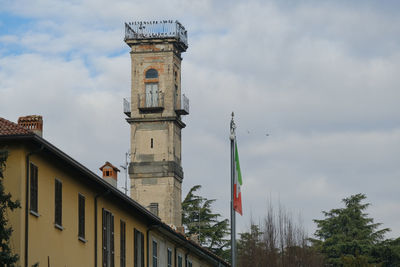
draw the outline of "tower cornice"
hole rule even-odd
[[[158,117],[156,118],[126,118],[126,121],[131,124],[131,123],[144,122],[154,122],[167,121],[171,121],[177,124],[181,129],[186,127],[186,125],[183,121],[176,117]]]

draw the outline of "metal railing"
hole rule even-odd
[[[138,94],[138,108],[143,111],[158,111],[164,109],[164,93],[160,92],[154,93],[149,92],[148,94]],[[179,115],[185,115],[189,114],[189,99],[183,94],[179,102],[176,103],[175,111]],[[123,98],[123,111],[129,118],[131,115],[131,104],[128,98]]]
[[[182,24],[177,21],[169,20],[161,20],[157,21],[143,21],[129,22],[125,23],[125,40],[148,39],[171,38],[175,38],[179,41],[183,43],[187,47],[188,45],[187,32]]]
[[[123,111],[126,115],[130,117],[131,111],[131,106],[130,101],[126,98],[124,98],[123,101]]]
[[[189,99],[183,94],[180,100],[180,102],[177,102],[175,109],[175,112],[179,115],[185,115],[189,114]]]
[[[162,110],[164,107],[164,95],[162,92],[158,92],[154,93],[151,92],[144,94],[138,94],[138,108],[141,110],[145,110],[149,111],[156,110]]]
[[[189,100],[185,95],[184,93],[182,96],[181,103],[182,101],[182,108],[188,115],[189,113]]]

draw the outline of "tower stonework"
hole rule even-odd
[[[181,131],[185,126],[180,117],[189,113],[188,99],[181,92],[181,54],[187,50],[187,32],[179,22],[167,20],[168,21],[135,22],[125,24],[125,41],[131,49],[131,101],[125,100],[124,105],[124,110],[131,128],[131,161],[129,165],[129,174],[131,182],[131,197],[157,215],[167,224],[181,226],[181,186],[183,178],[183,171],[181,165]]]

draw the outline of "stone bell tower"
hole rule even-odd
[[[131,100],[124,100],[124,112],[128,116],[127,121],[131,127],[131,161],[129,167],[129,174],[131,181],[131,197],[147,208],[162,219],[166,223],[181,227],[181,186],[183,178],[183,171],[181,165],[181,131],[185,126],[180,117],[189,113],[189,102],[185,95],[181,95],[181,55],[188,47],[186,30],[178,21],[164,20],[162,21],[154,21],[125,23],[125,41],[131,49]]]

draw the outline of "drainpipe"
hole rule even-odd
[[[41,145],[41,146],[38,150],[30,152],[26,155],[26,179],[25,206],[25,249],[24,253],[25,259],[24,266],[27,267],[28,265],[28,256],[29,228],[29,186],[30,182],[29,180],[30,166],[30,161],[29,159],[33,154],[38,153],[44,149],[44,145]]]
[[[94,229],[94,235],[95,239],[94,244],[94,258],[95,256],[94,263],[95,263],[94,266],[97,267],[97,231],[97,209],[97,199],[103,196],[105,196],[110,193],[110,190],[107,190],[107,191],[97,194],[94,199],[94,218],[95,216],[94,221],[95,226]]]

